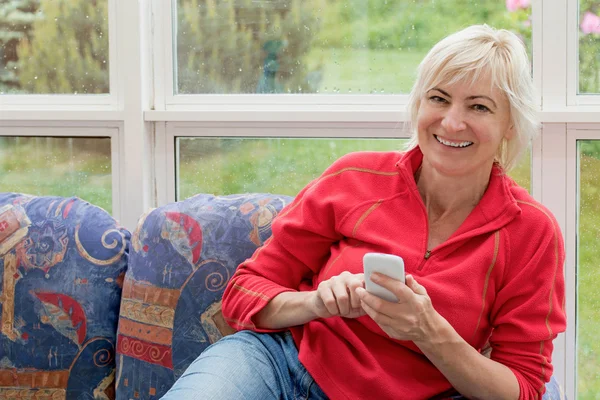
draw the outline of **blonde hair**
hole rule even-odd
[[[490,73],[492,84],[504,93],[509,101],[511,121],[515,134],[511,140],[503,139],[495,158],[505,171],[510,171],[517,163],[521,155],[538,132],[539,124],[537,117],[536,94],[531,75],[531,68],[525,48],[521,40],[512,32],[502,29],[497,30],[486,25],[474,25],[448,36],[436,44],[428,53],[418,67],[416,81],[411,91],[407,108],[412,126],[412,136],[407,146],[410,150],[418,145],[417,118],[420,103],[426,91],[441,84],[451,85],[459,81],[475,82],[483,75]]]

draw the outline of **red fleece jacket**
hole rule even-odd
[[[426,211],[413,177],[422,160],[422,152],[417,148],[409,152],[359,152],[342,157],[300,193],[273,222],[271,238],[240,266],[228,285],[223,298],[223,315],[233,328],[268,332],[255,326],[253,318],[269,301],[284,291],[314,291],[320,282],[345,271],[362,273],[362,256],[367,252],[382,252],[402,256],[408,273],[426,288],[435,308],[471,346],[480,350],[489,339],[492,349],[491,358],[509,367],[518,379],[521,399],[540,399],[553,370],[551,359],[554,337],[565,329],[563,264],[564,248],[559,227],[551,213],[495,166],[487,189],[479,203],[455,233],[426,257],[428,228]],[[333,399],[425,399],[453,389],[448,381],[412,342],[394,340],[388,337],[368,315],[355,319],[336,317],[314,320],[302,326],[291,328],[299,353],[300,360],[328,396]]]

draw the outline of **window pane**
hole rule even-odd
[[[112,186],[110,138],[64,138],[42,137],[0,137],[0,192],[14,192],[38,195],[77,196],[112,213]]]
[[[509,174],[517,183],[517,184],[526,189],[532,194],[531,179],[531,149],[527,149],[529,150],[525,151],[519,163]]]
[[[600,343],[597,336],[600,331],[600,291],[598,283],[600,282],[600,247],[598,239],[600,235],[600,176],[598,172],[600,168],[600,141],[578,141],[579,158],[579,170],[578,187],[579,201],[577,248],[577,301],[576,305],[577,313],[576,319],[577,339],[577,383],[578,399],[597,399],[600,392],[600,363],[598,357],[600,353]]]
[[[309,139],[281,138],[256,139],[238,138],[187,138],[177,138],[176,143],[177,160],[176,165],[178,199],[184,199],[199,193],[211,193],[219,195],[253,192],[265,192],[295,196],[305,185],[318,176],[339,157],[350,152],[367,150],[380,151],[403,150],[407,140],[397,139],[371,139],[313,138]],[[530,151],[522,162],[511,172],[511,176],[523,187],[530,189]]]
[[[0,0],[0,94],[109,94],[108,0]]]
[[[600,59],[598,56],[600,52],[600,1],[596,0],[579,0],[579,75],[579,93],[596,94],[600,93]]]
[[[432,45],[448,34],[475,23],[487,23],[492,26],[509,29],[519,34],[531,50],[530,0],[453,0],[435,1],[381,0],[278,0],[266,1],[244,0],[173,0],[176,8],[175,39],[175,94],[210,93],[232,94],[239,93],[309,93],[336,94],[407,93],[411,88],[417,65]]]
[[[318,138],[310,139],[280,138],[258,139],[236,138],[177,138],[176,146],[177,156],[177,171],[178,199],[183,199],[198,193],[212,193],[220,195],[253,192],[264,192],[294,196],[313,179],[317,177],[338,158],[352,151],[367,150],[383,151],[388,150],[399,150],[403,148],[405,141],[400,139],[340,139]]]

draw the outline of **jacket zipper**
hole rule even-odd
[[[420,271],[422,270],[427,261],[431,256],[432,252],[431,250],[426,250],[424,257],[422,261],[418,267],[417,270]]]

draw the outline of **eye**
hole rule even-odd
[[[435,95],[429,97],[429,100],[435,103],[447,103],[447,100],[442,97]]]
[[[472,106],[473,109],[479,112],[486,113],[491,112],[491,111],[487,106],[480,104],[476,104]]]

